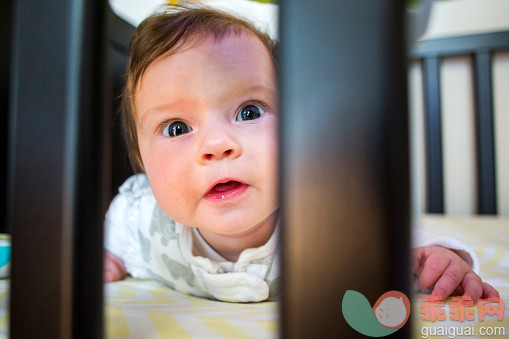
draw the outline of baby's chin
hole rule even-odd
[[[239,236],[245,235],[251,232],[257,227],[258,223],[254,222],[250,222],[246,220],[217,220],[218,222],[199,223],[196,227],[200,229],[206,230],[211,232],[217,234],[234,237]]]
[[[268,228],[272,229],[275,226],[276,218],[270,218],[272,214],[270,213],[267,215],[260,216],[242,215],[237,215],[233,214],[229,215],[223,215],[219,217],[209,217],[194,221],[192,226],[198,228],[222,235],[234,237],[246,236],[250,234],[258,231],[262,228]]]

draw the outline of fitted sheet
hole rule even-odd
[[[229,303],[200,298],[184,294],[173,290],[156,281],[139,281],[131,279],[105,285],[106,321],[107,338],[158,338],[162,337],[181,338],[192,337],[269,338],[276,338],[278,331],[278,303],[274,302],[248,303]]]
[[[191,296],[173,290],[158,282],[149,280],[145,281],[130,279],[104,285],[105,297],[106,338],[186,338],[190,337],[269,338],[278,337],[278,302],[246,303],[231,303],[215,301]],[[486,315],[485,321],[479,321],[478,307],[473,307],[475,320],[459,322],[450,319],[451,298],[446,299],[444,308],[446,317],[444,321],[427,321],[422,319],[421,303],[426,294],[418,292],[412,296],[412,333],[415,338],[422,338],[425,332],[432,333],[432,329],[459,333],[459,328],[470,328],[478,334],[468,338],[481,337],[478,331],[504,327],[506,336],[509,336],[509,217],[456,217],[437,215],[426,215],[418,218],[423,228],[437,234],[454,237],[466,243],[474,249],[479,258],[482,278],[498,289],[502,298],[506,303],[502,321]],[[9,280],[0,280],[0,338],[6,337],[8,330],[8,300]],[[429,338],[447,338],[447,335],[435,336]]]
[[[236,304],[213,301],[185,295],[167,288],[157,282],[143,282],[130,280],[106,285],[106,307],[108,338],[133,338],[143,333],[155,337],[159,335],[206,337],[252,337],[259,338],[278,337],[278,303],[274,302],[247,304]],[[490,316],[486,316],[484,321],[479,321],[478,308],[474,306],[474,321],[459,322],[450,320],[451,297],[445,300],[444,308],[446,317],[445,321],[427,321],[422,319],[421,303],[427,294],[416,292],[412,298],[412,333],[415,338],[420,338],[426,333],[437,333],[429,328],[434,327],[436,332],[439,326],[449,334],[453,331],[459,332],[459,327],[472,327],[476,331],[499,327],[505,328],[505,333],[509,336],[509,218],[505,217],[424,215],[417,218],[422,227],[432,233],[457,238],[473,248],[479,258],[481,268],[480,273],[483,279],[498,289],[503,300],[507,302],[503,320],[499,321]],[[446,336],[429,336],[435,338],[448,338]]]

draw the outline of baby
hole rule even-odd
[[[121,187],[106,216],[105,282],[117,281],[128,273],[135,277],[157,279],[182,292],[225,301],[242,302],[262,301],[276,297],[279,255],[277,250],[278,220],[277,173],[278,127],[274,45],[270,38],[249,23],[224,13],[201,7],[170,7],[145,19],[138,27],[131,43],[130,62],[123,100],[123,118],[125,135],[132,163],[139,174],[128,179]],[[461,244],[447,242],[414,249],[414,273],[420,276],[418,286],[423,289],[434,286],[433,294],[439,294],[445,297],[454,292],[468,294],[475,298],[499,295],[492,287],[482,281],[472,269],[474,259]]]

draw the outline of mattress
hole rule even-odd
[[[277,336],[278,330],[278,304],[274,302],[248,303],[232,303],[215,301],[187,295],[173,290],[155,281],[139,281],[131,279],[113,283],[105,285],[106,321],[107,338],[186,338],[190,337],[207,338],[223,337],[234,338],[273,338]]]
[[[129,279],[104,285],[105,296],[106,338],[159,338],[163,337],[180,338],[194,337],[261,338],[272,338],[278,336],[278,302],[246,303],[227,303],[195,297],[177,292],[156,281]],[[450,319],[451,311],[457,304],[449,297],[443,304],[445,319],[432,321],[422,319],[427,314],[423,298],[428,296],[423,293],[415,293],[412,297],[412,332],[416,338],[447,338],[453,335],[466,334],[470,337],[496,336],[495,330],[509,336],[509,217],[459,217],[426,215],[419,218],[421,225],[426,229],[436,234],[455,237],[471,246],[479,257],[483,279],[498,289],[504,302],[503,319],[497,320],[496,315],[486,315],[481,322],[478,306],[471,306],[473,320],[456,321]],[[0,280],[0,337],[6,337],[8,330],[8,298],[9,280]]]

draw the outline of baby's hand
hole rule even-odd
[[[114,255],[107,250],[104,250],[104,283],[113,282],[122,279],[127,273],[124,264],[123,260]]]
[[[412,273],[418,275],[417,287],[424,290],[434,286],[431,296],[441,296],[444,300],[454,292],[458,295],[468,295],[475,303],[480,298],[486,298],[499,297],[497,290],[482,280],[460,256],[451,250],[440,246],[428,246],[417,248],[413,250],[412,266]]]

